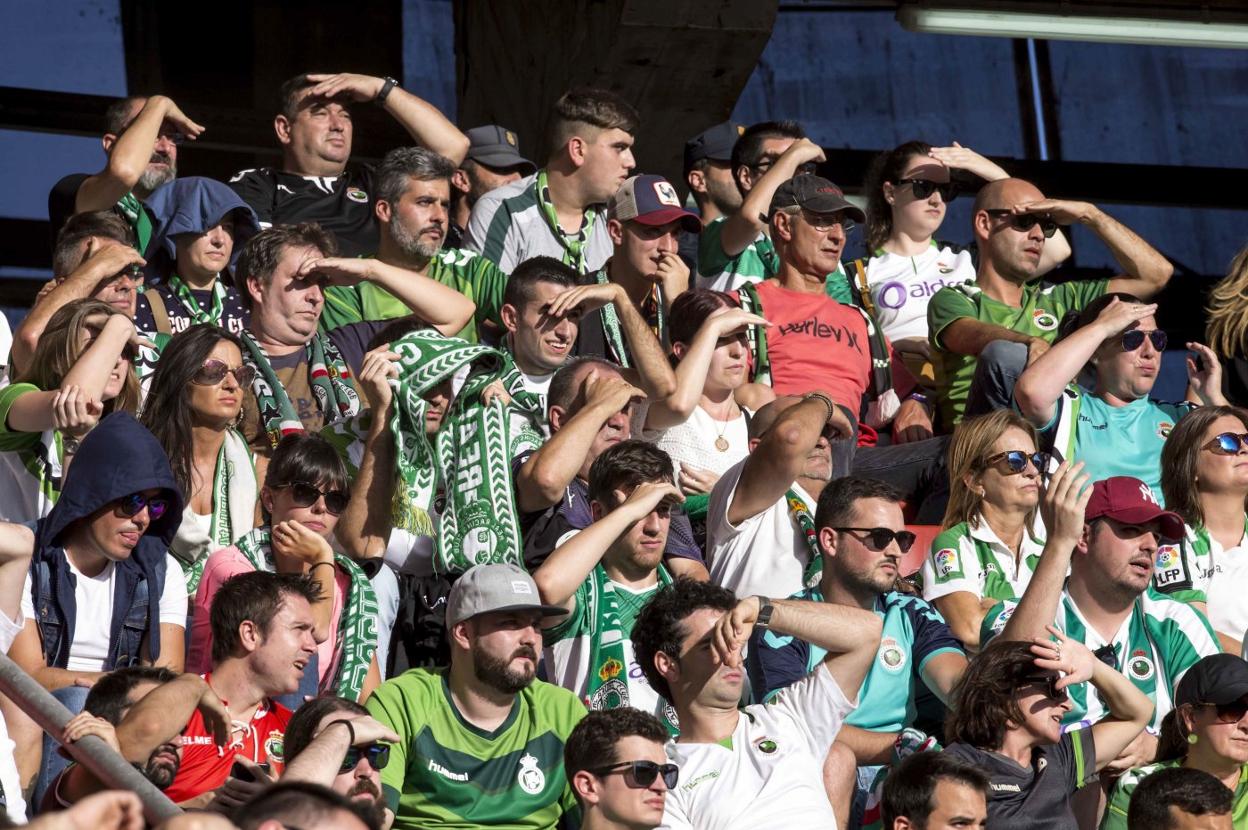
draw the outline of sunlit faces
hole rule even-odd
[[[1005,474],[998,464],[988,464],[978,471],[969,474],[964,484],[976,492],[983,491],[983,501],[1003,511],[1030,510],[1038,505],[1040,497],[1040,471],[1029,461],[1021,474]],[[1011,426],[1007,428],[984,455],[982,461],[1012,450],[1021,450],[1029,457],[1037,451],[1030,435],[1020,428]]]
[[[313,634],[314,622],[309,602],[304,596],[287,593],[283,597],[282,604],[265,631],[259,633],[259,640],[250,656],[254,675],[268,686],[263,690],[270,695],[291,693],[298,689],[305,668],[317,646]]]
[[[1140,594],[1147,588],[1152,577],[1160,529],[1157,522],[1140,525],[1126,524],[1105,516],[1093,522],[1088,531],[1088,565],[1097,571],[1106,585],[1115,587],[1127,596]]]
[[[346,488],[343,482],[305,482],[318,490],[315,501],[302,506],[292,486],[271,487],[264,485],[261,495],[265,507],[271,515],[271,525],[275,526],[286,521],[297,521],[316,534],[328,539],[336,526],[340,516],[327,509],[324,493],[334,491],[345,492]]]
[[[228,215],[202,234],[181,234],[175,237],[178,273],[184,279],[189,279],[198,283],[212,279],[229,265],[234,245],[235,223],[233,216]]]
[[[672,502],[662,501],[642,519],[634,523],[611,546],[603,558],[618,567],[623,567],[632,575],[654,571],[660,564],[670,528]],[[590,505],[596,522],[618,505],[595,502]]]
[[[647,225],[635,220],[621,221],[613,219],[608,224],[608,231],[615,246],[614,259],[622,260],[627,269],[649,281],[659,282],[659,266],[666,256],[677,253],[679,246],[678,236],[682,225],[680,219],[661,225]]]
[[[1248,711],[1243,701],[1223,707],[1201,704],[1181,707],[1180,714],[1190,733],[1196,735],[1198,744],[1203,744],[1206,750],[1218,757],[1232,761],[1237,765],[1248,763]],[[1236,720],[1225,721],[1220,710],[1228,712],[1227,717],[1234,717],[1237,709],[1241,716]]]
[[[536,676],[538,656],[542,648],[541,617],[540,612],[529,610],[487,612],[471,618],[464,623],[475,674],[478,680],[505,694],[515,694],[527,687]]]
[[[985,252],[997,273],[1010,280],[1019,283],[1026,282],[1034,276],[1039,265],[1045,242],[1042,226],[1039,222],[1026,231],[1017,230],[1008,218],[1003,216],[990,216],[981,211],[975,215],[976,233],[981,239],[981,250]],[[996,202],[985,207],[996,209],[1008,208],[1015,204],[1044,200],[1043,194],[1030,183],[1019,180],[1004,182]]]
[[[920,238],[930,237],[939,229],[947,210],[947,204],[938,189],[923,197],[916,194],[913,181],[918,180],[947,184],[950,180],[949,169],[931,157],[924,155],[913,155],[907,162],[904,171],[895,182],[887,182],[884,186],[884,194],[891,204],[894,228]]]
[[[433,435],[441,427],[453,398],[453,389],[454,377],[448,377],[422,395],[426,403],[425,420],[426,435]]]
[[[892,589],[899,572],[899,561],[903,553],[895,540],[891,541],[881,550],[876,550],[864,533],[851,531],[838,532],[830,528],[820,528],[820,540],[826,551],[830,546],[825,543],[825,536],[835,536],[835,555],[829,560],[825,557],[825,566],[833,569],[839,582],[851,588],[872,593],[883,593]],[[845,523],[845,527],[872,528],[886,528],[894,531],[905,530],[904,518],[899,504],[879,498],[866,498],[855,501],[852,519]]]
[[[365,753],[361,753],[357,763],[344,773],[340,771],[331,784],[332,790],[353,800],[372,805],[384,806],[384,800],[381,790],[380,772],[372,766]],[[317,726],[316,732],[318,736],[331,724],[337,721],[349,721],[356,717],[354,713],[346,711],[337,711],[325,716]]]
[[[757,182],[797,139],[787,137],[772,137],[763,140],[760,147],[759,160],[753,167],[742,167],[734,171],[742,191],[748,193]]]
[[[1024,722],[1017,725],[1039,744],[1055,744],[1061,741],[1062,718],[1073,707],[1068,696],[1061,694],[1054,698],[1049,684],[1038,679],[1026,681],[1015,693]],[[1037,669],[1037,676],[1045,673]]]
[[[683,704],[695,699],[703,705],[718,708],[735,707],[740,698],[744,677],[744,666],[730,667],[723,663],[712,647],[712,633],[725,612],[716,609],[702,608],[692,612],[681,622],[685,632],[679,655],[656,654],[656,666],[667,681],[676,701]]]
[[[131,347],[128,346],[122,350],[109,373],[101,398],[101,402],[111,401],[120,394],[131,371],[132,357]],[[107,323],[108,316],[101,314],[88,317],[79,336],[79,345],[78,356],[82,356],[100,334]]]
[[[289,346],[304,346],[316,333],[324,300],[320,277],[314,273],[301,277],[296,274],[305,261],[323,258],[323,253],[312,246],[288,246],[284,250],[267,286],[262,287],[256,277],[249,277],[246,286],[253,299],[252,328],[262,339]]]
[[[106,303],[130,319],[134,319],[137,300],[137,288],[144,280],[142,270],[136,265],[131,265],[116,274],[104,277],[97,283],[90,298]],[[125,244],[115,240],[102,239],[98,242],[97,253],[102,249]]]
[[[135,190],[141,195],[149,194],[159,186],[173,180],[176,176],[176,168],[178,144],[181,139],[175,127],[170,122],[164,122],[161,126],[148,163],[136,184]],[[123,130],[128,129],[147,103],[146,97],[132,100]],[[106,134],[103,139],[105,151],[110,152],[120,135]]]
[[[662,823],[667,788],[661,774],[647,787],[630,786],[627,772],[611,772],[597,775],[594,804],[611,827],[655,827]],[[662,745],[635,734],[620,739],[615,746],[615,759],[621,764],[633,761],[648,761],[660,765],[668,763]]]
[[[734,390],[748,382],[749,361],[750,359],[746,329],[742,328],[719,339],[711,359],[704,385],[705,391],[726,390]]]
[[[1151,338],[1146,336],[1139,348],[1129,351],[1123,349],[1121,332],[1107,339],[1098,347],[1091,360],[1096,368],[1097,378],[1097,388],[1124,400],[1134,400],[1147,396],[1156,382],[1160,367],[1162,353],[1155,348]],[[1156,318],[1150,315],[1139,320],[1136,329],[1143,332],[1157,331]]]
[[[629,176],[636,163],[631,149],[635,139],[628,133],[618,128],[603,130],[592,128],[583,132],[583,158],[578,175],[582,177],[590,191],[589,195],[594,202],[606,203]]]
[[[985,830],[988,825],[988,818],[985,794],[977,789],[964,783],[946,778],[940,778],[933,789],[931,800],[931,811],[923,824],[913,820],[909,821],[909,827],[916,828],[921,826],[926,830]]]
[[[98,509],[87,518],[83,527],[86,546],[110,561],[121,561],[129,557],[153,521],[152,512],[146,504],[133,515],[126,515],[120,507],[118,501],[112,501]],[[165,496],[167,492],[157,487],[141,491],[143,496],[153,498]]]
[[[233,372],[226,372],[217,384],[205,385],[197,383],[188,384],[188,401],[193,421],[197,424],[221,426],[230,424],[237,418],[242,406],[244,392]],[[204,362],[217,361],[232,369],[243,366],[243,358],[237,346],[226,340],[220,340],[212,348]]]
[[[535,297],[513,312],[509,305],[504,308],[503,321],[511,335],[513,351],[518,367],[531,374],[551,374],[566,362],[577,339],[581,314],[580,309],[574,309],[562,317],[551,317],[548,312],[553,300],[568,289],[561,285],[549,282],[539,282],[534,285]]]
[[[465,161],[462,168],[466,173],[469,184],[468,198],[470,204],[474,204],[481,196],[493,190],[519,180],[523,175],[524,166],[501,167],[497,168],[486,165],[478,161],[469,159]]]
[[[409,176],[407,188],[397,202],[389,206],[388,231],[400,249],[409,257],[426,260],[436,255],[444,242],[449,219],[450,201],[450,184],[445,179],[421,180]]]
[[[295,117],[287,121],[283,115],[278,118],[287,125],[284,135],[280,126],[278,134],[280,140],[310,175],[314,169],[323,169],[327,165],[341,169],[350,157],[353,135],[353,124],[350,110],[342,101],[311,96],[309,87],[298,102]]]
[[[837,269],[847,239],[844,223],[851,221],[843,211],[830,214],[821,214],[803,210],[782,212],[773,219],[777,228],[781,228],[780,237],[783,242],[783,260],[804,274],[823,276]]]
[[[1248,488],[1248,453],[1243,448],[1235,454],[1226,454],[1206,449],[1219,434],[1229,433],[1238,435],[1248,433],[1248,428],[1239,418],[1232,416],[1223,416],[1210,423],[1201,437],[1196,459],[1196,484],[1202,492],[1213,493],[1230,491],[1241,492]]]

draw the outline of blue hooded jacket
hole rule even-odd
[[[230,213],[236,211],[233,250],[229,264],[232,270],[245,243],[260,230],[258,219],[253,209],[225,184],[207,177],[187,177],[176,179],[154,191],[145,202],[154,226],[152,236],[144,255],[148,262],[148,273],[163,280],[172,270],[176,261],[176,247],[174,237],[179,234],[202,234]]]
[[[151,523],[128,558],[117,562],[108,657],[103,668],[107,671],[139,662],[141,644],[146,634],[152,659],[160,654],[159,603],[164,587],[168,546],[180,525],[184,503],[164,451],[153,435],[129,413],[116,412],[104,417],[82,442],[67,475],[60,497],[48,516],[34,523],[35,547],[30,570],[35,614],[47,665],[65,668],[73,641],[76,619],[75,581],[62,544],[71,525],[124,496],[154,488],[165,490],[170,504],[161,519]]]

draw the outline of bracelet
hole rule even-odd
[[[383,85],[372,102],[379,105],[382,105],[392,90],[398,85],[398,81],[391,77],[387,76],[383,79]]]
[[[331,722],[326,728],[327,730],[331,726],[340,724],[346,726],[349,732],[349,747],[355,745],[356,739],[354,727],[349,719],[344,719]]]
[[[336,567],[336,563],[332,561],[326,561],[324,562],[318,562],[312,565],[309,571],[313,570],[317,567],[327,566],[330,567]]]
[[[825,420],[831,419],[836,410],[835,404],[829,396],[818,391],[810,392],[803,396],[802,401],[817,399],[824,403],[827,407],[827,415]]]

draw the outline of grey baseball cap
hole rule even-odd
[[[470,141],[470,147],[466,157],[489,167],[500,168],[523,166],[526,175],[537,171],[536,165],[521,156],[518,147],[518,138],[513,131],[498,125],[484,125],[467,130],[466,134]]]
[[[510,564],[473,565],[452,585],[447,602],[446,619],[447,628],[480,614],[503,611],[531,610],[540,611],[544,616],[565,615],[568,611],[562,607],[542,604],[535,581],[525,570]]]

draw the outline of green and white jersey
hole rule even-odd
[[[755,283],[775,275],[779,270],[779,259],[770,238],[762,232],[745,249],[735,256],[728,256],[723,248],[722,235],[726,217],[720,217],[704,227],[699,238],[697,287],[725,292],[736,290],[745,282]]]
[[[413,669],[380,685],[367,702],[369,713],[401,737],[391,748],[390,762],[381,772],[382,787],[389,808],[395,813],[394,828],[500,828],[504,830],[544,830],[555,827],[563,815],[577,805],[566,778],[563,759],[564,744],[573,727],[585,714],[585,709],[571,692],[538,680],[517,695],[510,715],[495,731],[487,732],[466,721],[452,703],[446,675],[450,670]]]
[[[1248,593],[1243,589],[1248,583],[1248,519],[1245,520],[1245,534],[1235,546],[1225,549],[1204,527],[1187,525],[1184,538],[1176,544],[1162,544],[1157,549],[1152,585],[1160,592],[1178,601],[1206,603],[1208,619],[1214,630],[1242,640],[1248,631]]]
[[[476,344],[481,326],[488,321],[502,331],[500,311],[507,275],[490,261],[470,251],[451,249],[442,251],[430,261],[427,277],[458,291],[476,304],[475,319],[454,336]],[[320,332],[327,333],[341,326],[364,321],[379,321],[407,316],[411,311],[404,303],[385,289],[371,282],[362,282],[353,286],[331,286],[324,290],[325,300],[319,324]]]
[[[1179,767],[1182,763],[1181,757],[1128,770],[1119,778],[1110,794],[1108,804],[1099,830],[1128,830],[1127,815],[1132,794],[1141,781],[1149,775],[1160,770]],[[1234,792],[1231,814],[1232,827],[1236,830],[1243,830],[1248,827],[1248,765],[1241,768],[1239,780]]]
[[[981,599],[1011,600],[1020,598],[1029,583],[1045,544],[1044,534],[1035,530],[1023,534],[1019,558],[998,537],[981,514],[974,525],[967,522],[959,523],[936,536],[922,565],[920,575],[923,598],[929,602],[956,592],[968,592]],[[1039,531],[1043,531],[1043,524],[1036,522]]]
[[[48,429],[40,434],[9,430],[7,418],[10,408],[15,400],[23,395],[42,391],[35,386],[27,383],[15,383],[0,390],[0,515],[7,521],[19,523],[38,520],[48,515],[57,500],[61,489],[63,453],[60,432]]]
[[[1188,668],[1203,657],[1221,652],[1221,647],[1205,616],[1187,604],[1161,595],[1150,587],[1136,601],[1130,614],[1112,640],[1107,641],[1088,623],[1064,587],[1053,624],[1067,636],[1082,643],[1090,650],[1112,649],[1117,669],[1156,703],[1151,727],[1159,730],[1162,719],[1171,709],[1174,689]],[[1086,683],[1068,686],[1072,707],[1063,720],[1064,726],[1086,726],[1101,720],[1108,712],[1099,694]],[[981,644],[1003,631],[1019,602],[1005,600],[990,609],[981,628]]]
[[[561,261],[567,261],[567,250],[543,215],[537,191],[537,173],[484,194],[474,206],[463,239],[463,248],[479,253],[509,275],[521,262],[536,256],[550,256]],[[605,210],[601,206],[594,213],[594,221],[582,251],[583,263],[568,263],[581,273],[590,273],[599,269],[612,254],[613,248],[606,226]]]
[[[936,386],[944,427],[951,428],[962,419],[977,361],[976,357],[946,351],[941,338],[943,331],[958,319],[969,318],[1053,342],[1061,319],[1068,311],[1081,309],[1106,291],[1109,280],[1068,281],[1057,285],[1041,281],[1024,286],[1021,307],[1010,306],[985,295],[974,281],[938,289],[928,303],[927,314],[929,338],[932,346]]]

